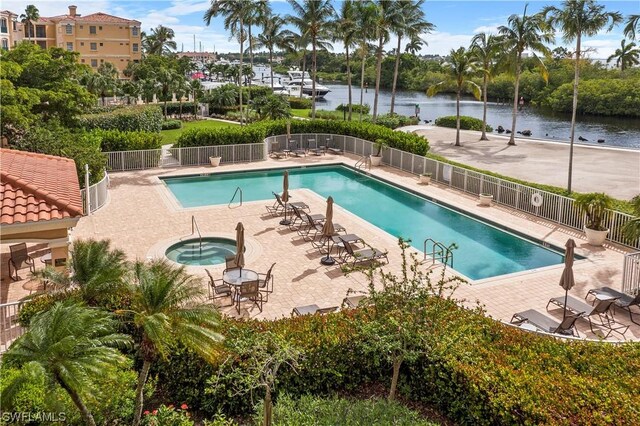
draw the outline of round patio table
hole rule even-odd
[[[227,270],[223,273],[223,281],[227,284],[232,285],[238,287],[245,282],[258,280],[258,273],[252,270],[244,268],[235,268]]]

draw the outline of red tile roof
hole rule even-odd
[[[107,14],[100,12],[84,16],[80,15],[72,16],[67,14],[61,15],[45,18],[39,18],[42,20],[52,20],[56,21],[65,20],[73,20],[79,22],[94,23],[136,23],[140,23],[139,21],[131,20]]]
[[[75,164],[71,159],[48,155],[8,149],[0,149],[0,223],[4,225],[78,217],[83,215],[83,206]]]

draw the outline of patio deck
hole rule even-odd
[[[274,263],[275,287],[262,313],[248,303],[240,312],[243,317],[271,319],[290,315],[293,307],[314,304],[323,307],[340,305],[349,290],[366,292],[367,284],[363,274],[353,273],[345,276],[338,265],[328,267],[320,264],[321,254],[308,242],[304,242],[296,233],[279,224],[280,219],[268,215],[264,206],[272,201],[245,202],[241,207],[231,208],[223,205],[181,209],[158,177],[167,176],[304,165],[337,163],[356,164],[356,156],[327,156],[320,157],[291,158],[246,164],[227,165],[218,168],[204,167],[148,170],[111,174],[110,201],[92,216],[82,218],[72,234],[73,239],[85,238],[110,239],[114,246],[124,250],[130,260],[145,259],[161,255],[170,242],[189,235],[191,231],[191,215],[195,216],[203,235],[233,236],[236,222],[243,221],[248,247],[245,267],[263,273]],[[538,218],[495,205],[489,208],[479,207],[477,198],[439,185],[418,186],[415,176],[387,167],[371,169],[372,174],[407,187],[426,195],[556,246],[563,247],[568,237],[576,240],[576,253],[587,258],[574,263],[576,285],[570,294],[582,298],[590,288],[607,286],[619,289],[622,277],[623,255],[628,251],[623,247],[611,245],[601,248],[587,245],[581,233]],[[558,284],[563,264],[531,271],[477,281],[460,287],[454,296],[470,306],[480,303],[492,318],[508,321],[515,312],[533,308],[543,312],[549,298],[565,294]],[[385,269],[399,272],[400,256],[396,238],[343,209],[337,203],[334,207],[334,221],[340,223],[351,233],[359,234],[371,246],[388,250],[390,263]],[[1,302],[17,300],[38,288],[26,280],[13,283],[3,279]],[[314,213],[325,213],[325,200],[308,189],[291,190],[294,201],[305,201]],[[630,322],[625,312],[619,311],[615,318],[621,323],[631,325],[626,335],[627,340],[640,340],[640,327]],[[582,337],[597,338],[589,329],[587,321],[578,320],[578,329]],[[203,286],[208,285],[203,267],[188,267],[189,271],[203,277]],[[224,265],[209,268],[215,278],[221,277]],[[548,315],[561,320],[562,310],[551,309]],[[222,311],[236,316],[235,309],[231,307]],[[435,279],[441,269],[436,267]]]

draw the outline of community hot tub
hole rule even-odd
[[[202,239],[198,238],[187,239],[171,245],[165,252],[165,256],[174,262],[186,265],[204,266],[215,265],[224,263],[227,256],[235,256],[236,252],[236,241],[232,239],[217,237],[203,237]]]

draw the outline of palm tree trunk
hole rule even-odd
[[[374,104],[372,118],[373,122],[375,123],[377,116],[378,103],[380,86],[381,70],[382,60],[383,38],[381,34],[379,38],[379,43],[376,58],[376,78],[374,100]]]
[[[77,392],[67,385],[67,383],[56,373],[56,380],[61,386],[69,395],[76,406],[79,410],[84,421],[84,423],[90,426],[96,426],[95,421],[91,413],[82,400],[80,396]]]
[[[459,84],[456,94],[456,139],[455,146],[461,146],[460,143],[460,98],[461,88]]]
[[[570,194],[572,191],[572,170],[573,156],[575,132],[576,117],[578,100],[579,76],[579,67],[581,44],[581,35],[578,33],[576,45],[574,73],[573,99],[572,106],[572,113],[570,137],[569,163],[568,168],[568,181],[567,190]]]
[[[272,93],[274,89],[273,78],[273,49],[271,48],[269,48],[269,54],[270,74],[271,85]]]
[[[182,119],[182,94],[179,99],[179,118]]]
[[[482,132],[480,140],[482,141],[484,140],[488,140],[488,138],[486,134],[487,106],[487,96],[488,78],[485,70],[485,72],[483,78],[483,125]]]
[[[521,59],[521,53],[518,53],[516,64],[516,70],[514,92],[514,96],[512,116],[512,125],[510,138],[507,145],[516,145],[515,141],[516,127],[516,123],[518,108],[518,102],[519,90]]]
[[[315,120],[316,114],[316,84],[317,62],[317,53],[316,44],[317,42],[315,34],[312,40],[312,98],[312,114],[311,118]],[[303,76],[303,83],[304,81],[304,74]]]
[[[348,120],[351,121],[352,117],[352,91],[351,70],[350,65],[349,46],[345,44],[346,60],[347,81],[348,89],[348,104],[349,102],[348,111]]]
[[[399,355],[394,358],[393,365],[393,372],[391,385],[388,398],[389,401],[394,401],[395,397],[396,390],[399,377],[399,373],[403,360],[403,355]]]
[[[396,51],[396,57],[394,71],[392,87],[392,92],[390,110],[390,114],[394,114],[394,108],[396,92],[397,79],[398,79],[400,61],[401,55],[400,51],[401,47],[401,39],[402,39],[401,35],[398,35],[398,41]]]
[[[151,362],[145,359],[141,370],[139,374],[138,379],[136,390],[135,399],[134,420],[133,425],[138,426],[140,422],[142,414],[144,393],[144,386],[147,380],[148,374],[151,366]]]
[[[361,59],[361,72],[360,93],[360,104],[359,121],[362,122],[363,108],[363,104],[364,84],[365,64],[365,60],[364,49],[363,52]]]
[[[244,24],[242,18],[240,20],[240,52],[239,75],[239,99],[240,125],[243,126],[243,106],[242,85],[242,77],[243,55],[243,32]]]
[[[303,50],[302,69],[302,82],[300,88],[299,98],[302,98],[303,96],[302,88],[304,83],[304,77],[306,69],[306,50],[307,49]]]
[[[249,47],[250,63],[251,71],[249,77],[248,92],[248,96],[247,103],[250,104],[251,99],[251,95],[252,79],[251,74],[253,71],[253,53],[252,46],[253,48],[252,37],[252,25],[250,24],[249,23],[248,28]]]
[[[164,106],[164,117],[166,121],[167,118],[167,103],[166,96],[167,96],[169,95],[165,95]]]

